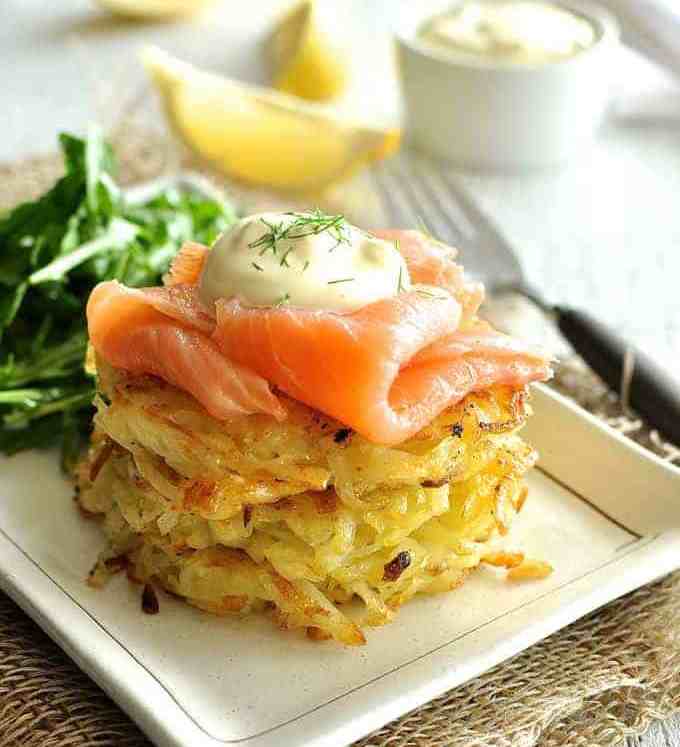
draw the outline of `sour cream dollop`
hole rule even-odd
[[[480,0],[466,0],[451,11],[430,19],[422,27],[418,35],[421,40],[439,49],[521,64],[537,64],[548,63],[569,58],[592,46],[596,40],[595,26],[590,20],[556,4],[531,0]]]
[[[342,216],[327,215],[317,211],[296,213],[264,213],[252,215],[240,220],[219,237],[209,253],[199,282],[199,293],[202,301],[209,306],[219,299],[237,298],[243,304],[256,307],[269,307],[287,305],[298,308],[350,312],[376,301],[394,296],[412,287],[405,262],[394,243],[376,238],[346,222]]]

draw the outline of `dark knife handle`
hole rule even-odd
[[[585,312],[567,307],[557,306],[554,310],[559,328],[565,337],[589,365],[615,393],[621,394],[626,356],[628,356],[628,402],[632,408],[645,418],[650,426],[657,429],[675,444],[680,444],[680,382],[648,356],[630,345],[616,332]]]

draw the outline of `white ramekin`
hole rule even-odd
[[[477,60],[464,55],[439,50],[416,38],[423,21],[456,5],[452,0],[421,0],[404,4],[396,34],[399,71],[404,101],[406,134],[416,147],[465,166],[488,169],[511,169],[548,166],[565,161],[591,143],[606,111],[615,74],[619,29],[613,17],[599,6],[584,0],[557,0],[558,5],[586,17],[596,26],[597,40],[590,48],[566,60],[537,65],[523,65],[494,60]]]

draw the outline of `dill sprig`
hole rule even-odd
[[[426,298],[434,300],[445,300],[449,297],[445,295],[439,295],[422,288],[417,288],[416,291],[417,295]]]
[[[348,225],[343,214],[329,215],[316,208],[310,211],[302,213],[290,212],[284,214],[296,218],[288,227],[288,234],[286,238],[292,240],[325,232],[330,233],[337,243],[328,251],[332,251],[341,244],[349,244]]]
[[[280,307],[289,303],[290,303],[291,298],[290,293],[286,292],[275,302],[274,306],[276,307]]]
[[[355,278],[351,277],[347,277],[349,278],[344,278],[328,281],[327,284],[330,285],[338,284],[342,283],[351,282],[355,280]]]
[[[317,235],[323,232],[327,232],[335,239],[335,243],[329,251],[333,251],[342,244],[350,244],[348,225],[343,215],[328,215],[316,208],[306,212],[286,212],[284,216],[294,218],[289,224],[285,221],[271,222],[264,218],[259,219],[268,230],[257,239],[247,245],[252,249],[260,249],[260,257],[270,251],[275,255],[278,255],[280,241],[292,241],[312,235]],[[287,247],[280,261],[281,266],[290,267],[287,258],[293,247]],[[303,270],[307,268],[307,263]]]
[[[400,265],[397,284],[397,295],[407,290],[403,283],[403,265]],[[394,239],[394,245],[397,252],[400,253],[400,246],[399,239]]]
[[[422,216],[419,213],[416,217],[417,222],[421,233],[429,239],[434,239],[432,232]]]
[[[397,294],[404,292],[406,289],[404,285],[403,284],[403,268],[404,267],[400,266],[399,270],[397,286]]]
[[[287,237],[286,234],[287,229],[283,223],[271,223],[264,218],[259,219],[269,230],[256,240],[248,244],[249,248],[262,250],[258,253],[262,256],[270,250],[275,256],[277,252],[277,242]]]
[[[289,247],[283,254],[280,263],[281,266],[290,267],[290,265],[288,261],[287,260],[288,255],[293,251],[293,247]]]

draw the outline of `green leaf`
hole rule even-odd
[[[15,317],[27,292],[28,286],[28,282],[22,282],[10,291],[3,291],[3,296],[0,300],[0,338],[3,330],[11,324]]]
[[[87,346],[87,336],[84,329],[74,333],[63,342],[43,349],[31,356],[27,356],[18,362],[12,357],[0,367],[0,386],[6,390],[0,389],[0,397],[17,388],[24,387],[29,384],[65,379],[81,372]]]
[[[75,390],[64,387],[56,387],[20,390],[16,402],[6,401],[11,399],[12,391],[0,393],[0,404],[15,404],[14,408],[2,418],[4,425],[10,427],[24,427],[32,420],[59,412],[78,409],[91,404],[94,396],[94,387],[86,386]]]
[[[0,452],[9,456],[27,449],[36,449],[47,448],[54,445],[60,439],[63,419],[61,415],[56,415],[42,419],[23,428],[13,429],[0,429]]]
[[[134,225],[127,221],[119,219],[115,219],[104,234],[69,253],[61,256],[49,264],[29,276],[28,281],[30,285],[35,285],[49,281],[58,281],[63,279],[65,275],[74,268],[95,256],[109,250],[122,251],[131,240],[136,236],[138,229]]]
[[[64,164],[67,174],[81,174],[85,172],[85,140],[66,133],[59,134],[59,142],[62,152],[64,160]]]
[[[17,389],[0,392],[0,404],[8,404],[17,405],[23,408],[29,409],[36,406],[40,399],[46,396],[48,390],[36,389]]]
[[[114,159],[110,145],[104,141],[101,129],[95,125],[90,125],[87,138],[85,143],[84,160],[86,191],[86,201],[89,211],[93,214],[101,213],[105,216],[111,216],[114,199],[114,192],[117,197],[118,191],[109,176],[114,169]]]
[[[83,369],[87,340],[85,309],[90,292],[99,281],[115,278],[135,287],[158,285],[180,245],[188,239],[209,243],[236,218],[229,204],[170,188],[143,204],[126,205],[113,178],[115,164],[112,150],[96,127],[90,129],[85,139],[63,134],[59,137],[66,174],[38,199],[20,205],[0,217],[0,451],[6,453],[61,444],[63,467],[71,469],[91,427],[93,380]]]

